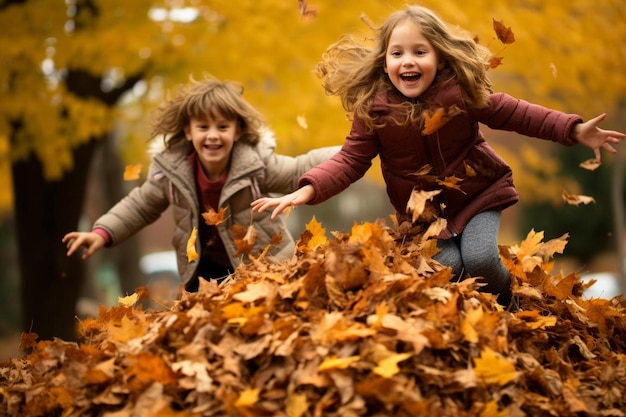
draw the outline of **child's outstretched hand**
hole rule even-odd
[[[620,132],[604,130],[599,128],[598,124],[605,119],[606,114],[601,114],[601,115],[582,123],[576,125],[572,132],[572,136],[580,143],[594,151],[596,161],[601,162],[601,155],[600,148],[603,148],[611,153],[616,153],[616,149],[611,145],[619,143],[619,139],[624,139],[626,135]]]
[[[262,212],[271,207],[276,207],[270,216],[272,220],[276,219],[286,208],[290,206],[294,207],[306,203],[315,197],[315,193],[314,188],[310,185],[306,185],[290,194],[275,198],[263,197],[252,202],[251,205],[253,211]]]
[[[106,244],[105,239],[100,234],[92,232],[70,232],[63,237],[62,242],[65,243],[68,249],[67,256],[70,256],[81,247],[87,248],[86,249],[81,258],[86,259]]]

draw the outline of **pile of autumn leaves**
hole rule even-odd
[[[553,254],[563,252],[567,236],[544,243],[542,233],[531,232],[520,245],[501,247],[502,257],[515,278],[514,287],[521,308],[516,313],[503,310],[492,295],[477,292],[480,282],[473,278],[451,284],[449,270],[432,261],[435,229],[401,231],[382,222],[355,224],[350,234],[333,232],[331,238],[314,218],[297,242],[297,251],[291,260],[277,263],[267,252],[255,257],[221,285],[202,280],[198,293],[185,293],[169,308],[158,311],[138,307],[148,294],[146,288],[120,300],[120,306],[101,310],[100,316],[80,322],[81,342],[37,341],[32,333],[21,337],[25,355],[0,365],[0,416],[282,416],[293,417],[316,416],[625,416],[626,405],[626,301],[621,297],[610,300],[581,298],[584,287],[577,276],[551,273]]]

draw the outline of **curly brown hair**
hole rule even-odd
[[[180,87],[174,97],[165,102],[157,111],[157,117],[153,120],[152,133],[153,137],[162,135],[167,149],[177,142],[185,139],[184,128],[189,125],[191,118],[215,118],[219,115],[227,119],[237,121],[239,141],[253,145],[260,141],[260,133],[266,124],[264,117],[249,103],[243,97],[243,88],[240,84],[230,81],[221,81],[211,75],[205,75],[202,80],[197,81],[192,78],[190,83]]]

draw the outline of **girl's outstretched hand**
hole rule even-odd
[[[68,249],[67,256],[70,256],[81,247],[87,248],[86,249],[81,258],[86,259],[106,244],[105,239],[100,234],[92,232],[70,232],[63,237],[62,242],[65,243]]]
[[[275,198],[263,197],[252,202],[251,205],[253,211],[262,212],[271,207],[276,207],[273,211],[271,215],[272,220],[276,219],[287,207],[291,206],[293,207],[304,204],[311,200],[315,197],[315,192],[313,186],[309,185],[306,185],[290,194]]]
[[[616,149],[611,144],[618,144],[620,139],[624,139],[626,135],[622,132],[603,130],[598,127],[599,123],[605,119],[606,114],[601,114],[601,115],[582,123],[576,125],[573,130],[572,136],[580,143],[594,151],[596,161],[601,162],[601,155],[600,148],[603,148],[611,153],[616,153]]]

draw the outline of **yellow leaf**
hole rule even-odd
[[[595,199],[592,197],[581,195],[571,195],[562,190],[562,193],[561,193],[563,201],[567,203],[568,204],[578,206],[581,204],[585,204],[595,203]]]
[[[304,415],[308,409],[309,405],[307,400],[307,396],[303,394],[292,394],[288,396],[288,397],[285,411],[288,417],[300,417]]]
[[[339,358],[335,356],[325,358],[323,362],[319,365],[318,370],[320,372],[329,370],[340,369],[347,369],[351,364],[360,360],[360,356],[352,356],[343,358]]]
[[[194,227],[188,240],[187,245],[187,250],[186,248],[188,262],[190,262],[198,260],[198,254],[195,247],[197,235],[197,228]]]
[[[493,384],[504,385],[518,377],[519,373],[515,371],[515,367],[513,363],[488,347],[485,347],[481,353],[481,357],[475,359],[475,367],[474,371],[479,379],[483,379],[488,384]]]
[[[258,401],[259,397],[260,389],[246,389],[242,391],[235,403],[235,407],[249,407],[253,405]]]
[[[129,181],[136,180],[140,178],[140,173],[142,168],[142,164],[136,164],[134,165],[127,165],[124,172],[123,177],[124,181]]]
[[[479,335],[474,326],[481,321],[483,317],[483,309],[479,306],[478,308],[467,310],[467,315],[463,320],[461,328],[466,340],[471,343],[478,343],[479,339]]]
[[[308,242],[307,247],[312,250],[327,245],[328,241],[325,235],[326,229],[321,227],[321,223],[316,220],[315,215],[311,220],[306,226],[306,230],[313,234]]]
[[[378,364],[373,370],[373,372],[385,378],[390,378],[401,371],[397,365],[397,364],[411,357],[413,353],[403,353],[401,354],[395,354],[381,360]]]
[[[127,307],[132,307],[138,300],[138,293],[134,293],[130,295],[125,297],[118,297],[118,303]]]

